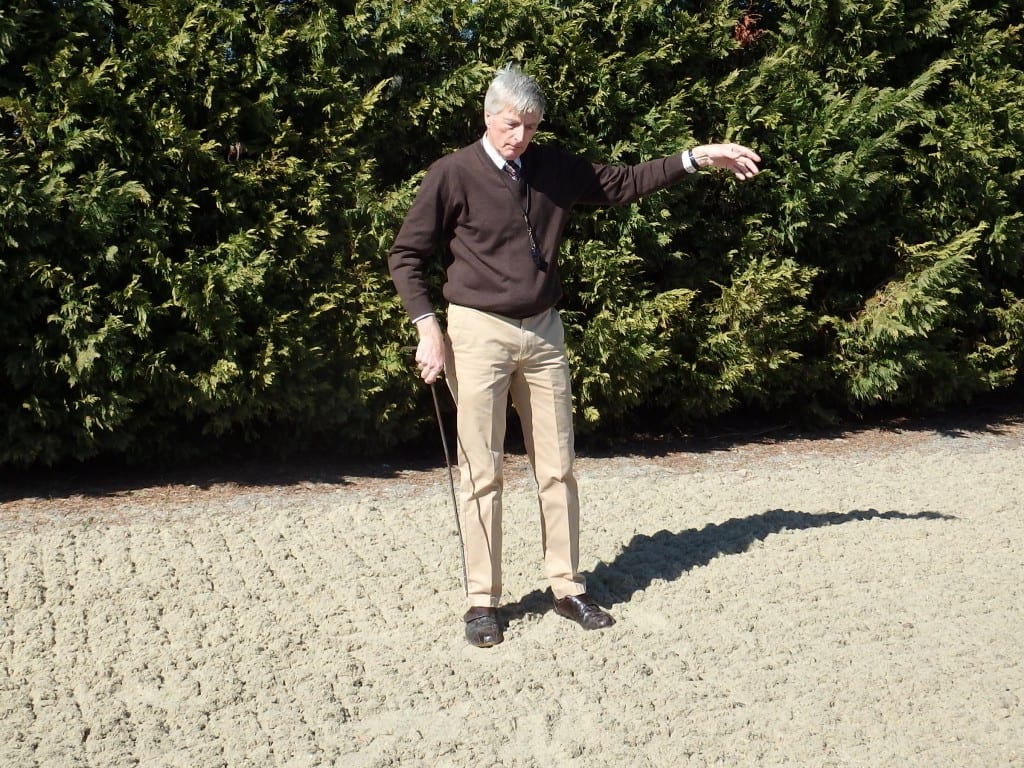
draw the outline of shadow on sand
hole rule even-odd
[[[881,512],[873,509],[815,514],[791,510],[776,509],[744,518],[733,518],[721,524],[710,524],[699,530],[693,529],[677,532],[662,530],[652,535],[637,534],[611,562],[599,564],[587,577],[588,592],[603,606],[608,607],[629,601],[632,596],[658,580],[673,581],[695,567],[704,566],[720,556],[742,554],[754,543],[786,530],[804,530],[870,520],[952,520],[955,516],[929,511],[908,514],[896,511]],[[501,608],[506,622],[521,619],[528,615],[541,615],[551,609],[551,598],[548,590],[534,590],[517,601]]]

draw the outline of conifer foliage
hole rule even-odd
[[[414,337],[386,274],[385,255],[428,163],[482,133],[482,93],[496,67],[516,60],[541,81],[550,102],[538,141],[556,141],[598,162],[637,162],[708,141],[736,140],[759,150],[766,170],[755,180],[739,185],[723,174],[703,173],[625,209],[577,210],[561,255],[579,422],[584,432],[619,433],[639,415],[679,428],[738,409],[796,409],[810,419],[863,413],[878,405],[939,408],[1019,382],[1024,353],[1024,169],[1024,67],[1019,2],[843,0],[839,2],[440,2],[10,0],[0,16],[0,465],[26,466],[103,456],[142,461],[208,454],[239,444],[294,450],[322,446],[377,450],[433,429],[427,398],[400,349]]]

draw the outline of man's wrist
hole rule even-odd
[[[682,160],[684,168],[690,174],[695,173],[699,170],[700,166],[694,154],[693,149],[689,149],[682,153]]]
[[[430,313],[419,318],[415,326],[421,341],[426,339],[435,340],[439,340],[443,336],[439,321],[434,313]]]

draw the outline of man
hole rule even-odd
[[[630,166],[597,165],[552,146],[530,145],[544,114],[545,100],[537,82],[514,66],[498,71],[483,100],[486,131],[482,139],[438,160],[428,170],[389,254],[389,269],[404,306],[420,336],[415,358],[423,380],[430,385],[444,372],[456,402],[460,488],[459,517],[466,570],[465,638],[476,647],[489,647],[504,641],[497,610],[501,593],[501,523],[505,418],[509,394],[522,423],[526,448],[538,486],[545,574],[552,590],[555,612],[591,630],[610,626],[615,620],[588,595],[579,567],[579,503],[573,467],[574,449],[570,380],[561,321],[555,307],[561,296],[557,259],[563,231],[573,205],[624,205],[677,182],[705,165],[727,168],[741,181],[757,175],[759,156],[736,144],[703,145],[669,157]],[[440,249],[446,271],[447,334],[443,333],[427,290],[425,267]]]

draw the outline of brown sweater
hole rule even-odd
[[[407,312],[412,320],[433,311],[424,275],[427,260],[442,248],[446,279],[442,294],[450,302],[515,318],[531,316],[554,306],[562,296],[556,257],[572,205],[625,205],[676,182],[686,174],[679,154],[630,166],[597,165],[552,146],[530,145],[521,158],[522,175],[529,187],[529,218],[547,270],[540,270],[531,256],[531,246],[516,184],[497,168],[478,141],[436,161],[428,170],[389,254],[389,270]]]

